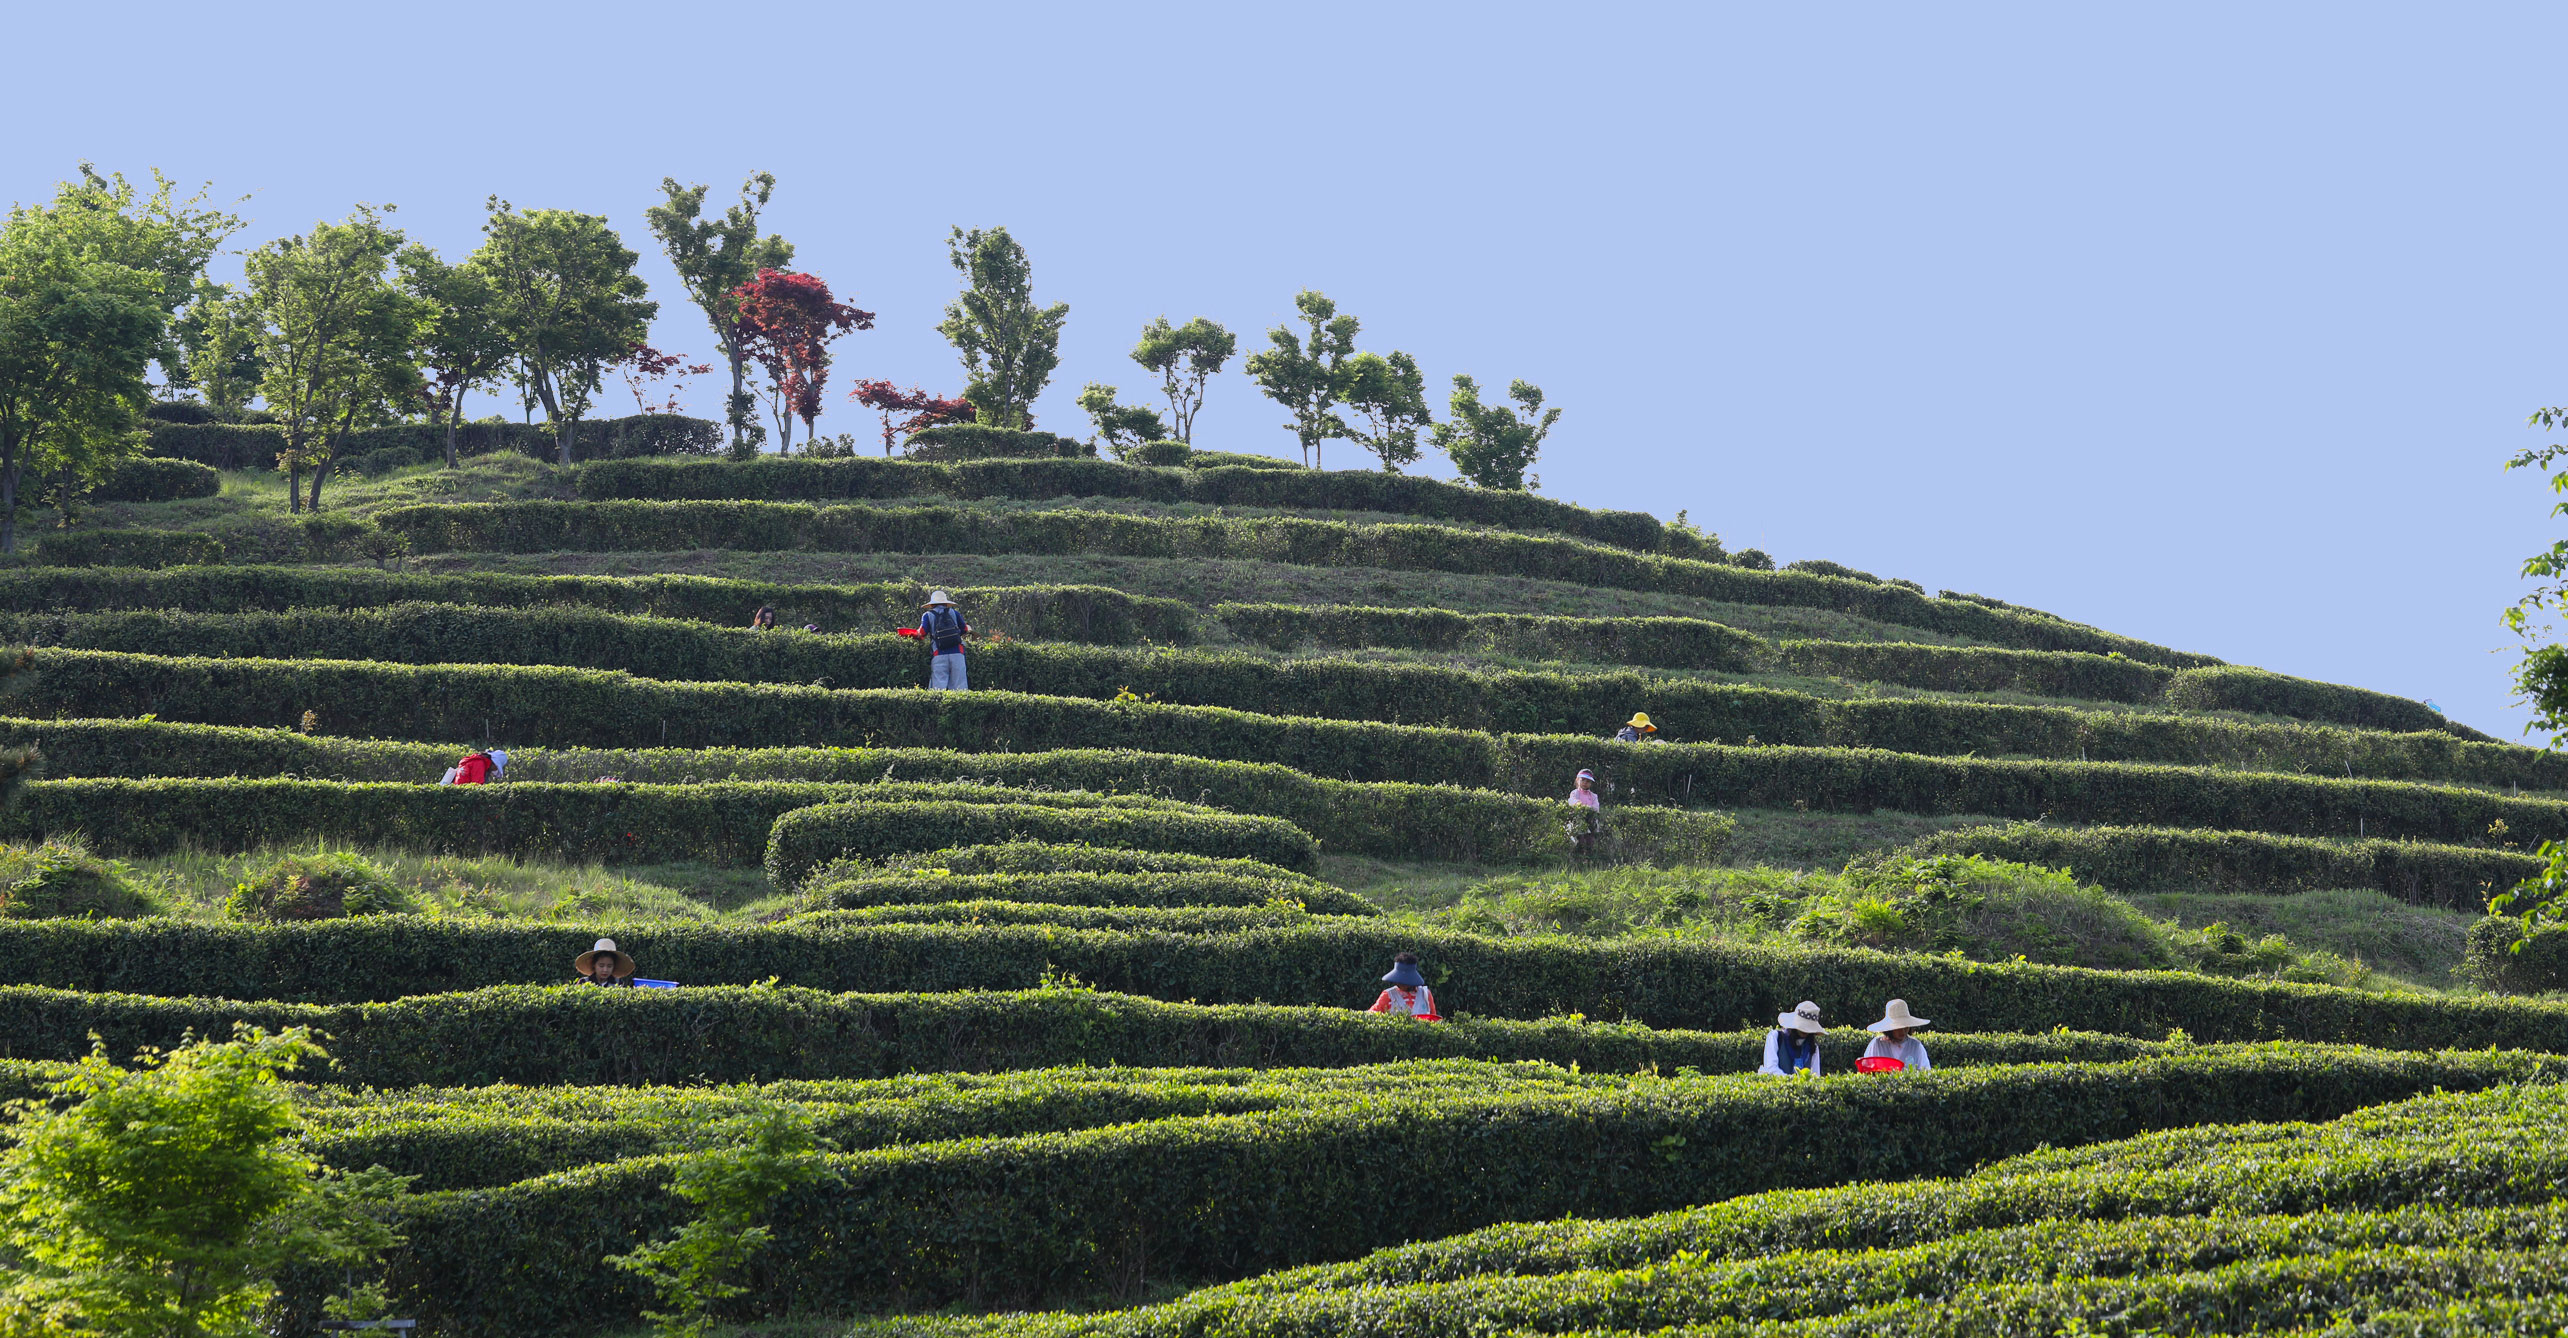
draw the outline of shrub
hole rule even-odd
[[[101,529],[48,532],[40,539],[35,557],[38,563],[61,567],[87,567],[104,566],[158,568],[221,563],[225,552],[218,538],[207,533],[141,529]]]
[[[2547,923],[2528,933],[2521,918],[2491,916],[2478,921],[2469,930],[2461,972],[2482,987],[2510,994],[2543,994],[2568,990],[2568,926]]]
[[[256,922],[306,921],[415,911],[410,895],[381,868],[349,850],[284,855],[234,888],[223,909],[233,919]]]
[[[1232,467],[1284,471],[1306,470],[1310,467],[1302,462],[1264,454],[1227,452],[1191,449],[1186,462],[1192,467],[1201,468]]]
[[[816,867],[847,854],[1025,840],[1092,843],[1256,860],[1306,872],[1317,866],[1317,846],[1306,833],[1281,819],[1194,811],[1102,807],[1074,813],[1026,804],[992,803],[947,806],[934,812],[933,837],[921,834],[929,816],[920,805],[865,802],[819,804],[785,813],[775,821],[765,854],[766,875],[780,888],[797,888]]]
[[[758,1311],[774,1312],[796,1295],[919,1309],[972,1299],[1018,1308],[1091,1294],[1143,1250],[1161,1277],[1216,1277],[1360,1254],[1372,1248],[1512,1219],[1649,1211],[1769,1189],[1965,1171],[1988,1158],[2049,1143],[2098,1141],[2166,1124],[2333,1114],[2431,1089],[2488,1087],[2538,1069],[2517,1056],[2378,1057],[2357,1052],[2278,1050],[2145,1059],[2114,1065],[1977,1070],[1861,1083],[1657,1083],[1610,1091],[1348,1101],[1334,1108],[1153,1122],[1016,1141],[972,1140],[832,1156],[823,1179],[780,1204]],[[669,1215],[665,1186],[683,1159],[641,1158],[489,1191],[427,1197],[401,1221],[410,1245],[395,1264],[395,1284],[447,1333],[536,1332],[558,1321],[560,1296],[622,1297],[587,1242],[646,1233]],[[1738,1156],[1738,1148],[1800,1146],[1797,1156]],[[1381,1212],[1386,1176],[1399,1184],[1400,1211]],[[974,1213],[955,1212],[957,1184],[972,1185]]]
[[[190,460],[138,458],[119,462],[105,478],[92,487],[88,495],[94,501],[133,502],[153,502],[217,496],[221,489],[221,476],[214,468]]]
[[[936,425],[909,436],[905,445],[906,454],[913,460],[936,462],[1005,458],[1055,458],[1094,457],[1094,445],[1045,432],[1012,429],[974,423]]]
[[[1138,443],[1122,452],[1121,460],[1129,465],[1156,467],[1174,467],[1187,465],[1195,452],[1188,443],[1172,440],[1158,440]]]
[[[1215,606],[1213,613],[1234,635],[1281,651],[1305,644],[1350,648],[1381,647],[1422,650],[1475,651],[1534,659],[1619,663],[1674,668],[1749,671],[1774,648],[1766,639],[1709,621],[1677,618],[1570,618],[1499,614],[1465,615],[1442,610],[1226,603]]]
[[[1184,853],[1079,845],[1049,845],[1030,841],[962,847],[889,856],[874,865],[839,865],[851,877],[867,867],[889,872],[942,869],[951,874],[1144,873],[1204,873],[1282,882],[1314,892],[1330,886],[1306,875],[1249,860],[1231,860]]]
[[[863,865],[835,862],[816,868],[803,882],[803,905],[816,909],[848,909],[969,901],[991,901],[1113,907],[1257,907],[1290,901],[1322,915],[1376,915],[1370,903],[1337,888],[1271,865],[1273,877],[1204,871],[1108,873],[1069,872],[976,874],[951,872],[934,867],[909,874],[893,874]]]
[[[2385,840],[2325,841],[2253,832],[2142,827],[2065,828],[2034,824],[1959,828],[1926,836],[1906,847],[1908,853],[1972,854],[2073,869],[2079,876],[2120,892],[2204,889],[2279,895],[2336,888],[2375,888],[2406,903],[2477,912],[2484,909],[2488,896],[2540,871],[2542,860],[2513,851]]]
[[[1824,559],[1803,559],[1784,564],[1782,570],[1861,581],[1876,584],[1885,583],[1883,579],[1871,573]]]
[[[155,401],[143,407],[143,417],[152,423],[203,424],[221,421],[217,411],[207,404],[194,401]]]
[[[129,869],[95,856],[77,839],[48,841],[32,848],[0,848],[0,918],[20,920],[47,919],[128,919],[158,914],[162,908],[159,898],[132,878]]]
[[[1795,640],[1772,646],[1774,664],[1796,672],[1890,683],[1938,691],[2014,691],[2082,699],[2139,703],[2157,699],[2171,673],[2159,665],[2077,651],[2034,651],[1880,643]]]
[[[2444,716],[2419,702],[2358,688],[2322,683],[2239,666],[2191,667],[2172,676],[2164,691],[2168,703],[2189,710],[2230,710],[2335,722],[2370,728],[2404,731],[2434,731],[2446,728]]]
[[[1798,573],[1753,571],[1708,561],[1658,556],[1569,539],[1414,524],[1367,525],[1294,518],[1163,518],[1084,510],[1000,512],[943,507],[820,507],[758,502],[528,502],[396,506],[378,514],[379,523],[409,536],[418,552],[652,551],[716,547],[746,550],[917,551],[932,538],[935,551],[1231,559],[1310,565],[1508,574],[1614,589],[1646,590],[1750,604],[1818,607],[2030,649],[2112,652],[2181,668],[2215,661],[2026,612],[1927,597],[1908,589]],[[1417,480],[1359,472],[1238,474],[1189,470],[1194,500],[1237,501],[1226,488],[1255,487],[1260,505],[1290,505],[1274,480],[1320,489],[1304,479],[1361,480],[1374,489]],[[1133,470],[1148,480],[1164,478],[1158,471]]]
[[[220,470],[266,470],[274,465],[277,455],[285,449],[285,431],[275,425],[219,422],[209,419],[199,422],[162,421],[153,425],[145,448],[152,457],[189,461]]]
[[[1311,913],[1295,905],[1185,906],[1092,906],[999,900],[900,903],[853,909],[816,910],[795,914],[786,922],[818,928],[903,923],[1056,925],[1065,928],[1114,931],[1143,930],[1175,934],[1235,932],[1248,929],[1286,927],[1310,922]]]

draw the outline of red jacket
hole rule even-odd
[[[494,760],[485,752],[477,751],[466,756],[459,764],[459,773],[456,783],[477,785],[488,783]]]

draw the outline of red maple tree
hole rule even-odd
[[[835,300],[826,282],[814,275],[763,268],[753,278],[732,291],[741,308],[734,328],[746,353],[766,370],[776,388],[780,449],[790,445],[790,418],[800,416],[809,435],[821,406],[820,399],[827,375],[829,342],[849,330],[872,330],[876,315]]]
[[[639,412],[647,414],[680,412],[680,397],[686,377],[710,373],[712,364],[685,364],[682,355],[662,353],[646,344],[635,343],[616,367],[635,398]],[[670,376],[675,378],[665,402],[651,403],[646,396],[646,386]]]
[[[938,397],[913,387],[904,391],[889,380],[860,381],[851,392],[851,397],[881,412],[886,457],[892,454],[896,439],[938,424],[975,421],[977,408],[966,399]],[[894,414],[910,415],[896,424]]]

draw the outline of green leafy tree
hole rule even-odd
[[[290,511],[318,509],[340,445],[354,429],[386,422],[420,400],[420,379],[413,355],[420,305],[391,281],[392,260],[405,244],[401,231],[385,226],[375,208],[360,204],[342,223],[317,223],[308,234],[268,242],[245,256],[249,311],[257,324],[263,374],[261,395],[284,429],[285,447],[278,460],[288,474]],[[304,469],[312,470],[308,500],[300,490]]]
[[[1377,456],[1385,472],[1398,473],[1401,465],[1412,463],[1420,456],[1419,435],[1433,424],[1420,371],[1412,356],[1395,351],[1386,358],[1366,351],[1349,358],[1341,374],[1343,405],[1361,420],[1362,426],[1348,426],[1346,436]]]
[[[1284,324],[1269,330],[1270,348],[1247,357],[1243,368],[1270,398],[1287,408],[1292,420],[1285,425],[1295,434],[1307,465],[1321,465],[1324,441],[1349,436],[1347,424],[1333,411],[1342,400],[1344,366],[1354,352],[1354,339],[1360,327],[1356,317],[1339,314],[1335,304],[1317,291],[1304,290],[1294,300],[1307,329],[1300,335]]]
[[[671,1193],[695,1207],[697,1216],[668,1238],[646,1244],[625,1255],[609,1257],[606,1262],[641,1277],[656,1289],[666,1310],[645,1312],[667,1338],[700,1338],[710,1331],[715,1305],[746,1290],[735,1278],[770,1238],[770,1229],[759,1222],[780,1195],[817,1179],[823,1171],[822,1153],[831,1145],[815,1133],[809,1115],[792,1107],[771,1103],[748,1118],[744,1141],[690,1156],[673,1177]]]
[[[60,186],[53,208],[71,217],[94,256],[157,276],[155,303],[165,315],[175,316],[204,291],[203,270],[224,241],[243,226],[241,218],[226,209],[206,206],[206,190],[180,200],[174,183],[154,169],[152,188],[147,192],[118,173],[100,174],[86,161],[79,166],[80,180]],[[164,330],[164,344],[154,352],[165,371],[175,373],[184,365],[183,351],[168,337],[176,333],[175,324]]]
[[[173,388],[196,391],[210,407],[234,413],[244,408],[256,396],[265,372],[256,317],[233,287],[198,278],[195,294],[173,325],[178,360],[164,364]]]
[[[299,1147],[300,1120],[283,1074],[300,1064],[327,1058],[303,1028],[274,1035],[242,1026],[230,1042],[195,1042],[166,1054],[145,1051],[132,1068],[118,1068],[100,1046],[52,1089],[52,1099],[15,1102],[0,1174],[0,1334],[94,1334],[133,1338],[243,1338],[268,1333],[277,1277],[289,1267],[327,1264],[366,1268],[399,1240],[388,1224],[408,1181],[379,1169],[348,1176],[326,1170]],[[371,1286],[334,1304],[333,1313],[352,1314],[380,1307],[381,1290]]]
[[[2514,675],[2516,690],[2535,713],[2528,730],[2549,732],[2554,749],[2568,742],[2568,646],[2549,639],[2555,629],[2548,619],[2568,607],[2568,537],[2523,561],[2521,576],[2542,582],[2501,615],[2505,625],[2526,643]],[[2517,949],[2544,923],[2568,922],[2568,842],[2548,841],[2535,850],[2547,867],[2510,890],[2489,898],[2490,913],[2517,915],[2523,931]],[[2547,475],[2548,488],[2556,498],[2549,513],[2554,518],[2568,514],[2568,471],[2558,464],[2568,453],[2568,445],[2554,444],[2517,453],[2506,469],[2539,468]],[[2530,415],[2529,426],[2547,431],[2568,427],[2568,407],[2544,407]]]
[[[1539,478],[1528,479],[1526,472],[1538,456],[1541,443],[1562,412],[1559,408],[1542,409],[1542,391],[1524,380],[1513,381],[1508,392],[1518,407],[1482,405],[1476,383],[1469,376],[1455,375],[1449,405],[1450,420],[1433,426],[1433,444],[1450,458],[1463,479],[1476,486],[1496,490],[1523,491],[1539,487]]]
[[[171,311],[193,291],[193,279],[175,281],[171,270],[192,255],[210,254],[213,244],[200,239],[223,232],[222,225],[171,201],[169,184],[141,200],[117,178],[100,178],[84,166],[84,181],[64,184],[49,205],[14,207],[0,228],[0,553],[13,551],[22,480],[54,478],[66,470],[87,472],[134,449],[133,417],[149,399],[148,366],[167,349]]]
[[[564,210],[519,211],[496,196],[489,199],[484,244],[468,262],[488,277],[497,295],[498,323],[510,341],[521,387],[545,410],[556,439],[558,464],[574,462],[577,427],[591,405],[607,370],[643,342],[659,304],[646,299],[647,285],[633,270],[639,258],[600,217]]]
[[[742,301],[738,290],[764,269],[787,270],[795,248],[777,234],[758,235],[758,218],[777,182],[772,174],[758,171],[742,185],[741,199],[716,220],[702,216],[707,185],[681,186],[672,178],[663,179],[664,202],[648,209],[645,217],[693,302],[706,316],[730,366],[732,387],[725,409],[735,456],[753,454],[764,430],[754,422],[754,399],[746,385],[749,349],[739,330]]]
[[[1215,322],[1199,316],[1182,326],[1173,326],[1164,315],[1147,324],[1130,356],[1138,364],[1160,376],[1170,405],[1169,418],[1175,439],[1191,444],[1193,424],[1204,402],[1208,380],[1221,371],[1238,346],[1236,336]]]
[[[1026,252],[1003,227],[966,230],[956,226],[949,240],[949,261],[967,280],[965,289],[947,309],[938,331],[957,349],[969,378],[963,397],[975,406],[981,423],[1024,431],[1033,427],[1031,407],[1058,365],[1058,342],[1068,309],[1067,303],[1036,307],[1031,292],[1031,268]]]
[[[416,352],[425,372],[425,391],[431,406],[444,420],[444,462],[450,470],[458,465],[458,435],[465,393],[496,381],[509,363],[513,346],[501,322],[498,292],[488,273],[472,264],[449,265],[423,244],[403,247],[395,256],[404,288],[414,299]]]
[[[1078,405],[1090,415],[1099,439],[1113,456],[1120,460],[1128,448],[1144,442],[1167,439],[1170,433],[1157,411],[1146,407],[1120,405],[1116,401],[1117,387],[1091,382],[1084,387],[1077,398]]]

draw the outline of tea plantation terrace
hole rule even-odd
[[[2559,1326],[2556,1183],[2568,1002],[2486,931],[2474,950],[2513,975],[2386,982],[2301,964],[2097,969],[2093,898],[2288,917],[2354,894],[2452,937],[2568,830],[2568,761],[2493,739],[2402,697],[2240,667],[1995,600],[1745,552],[1657,518],[1414,479],[1222,460],[1156,468],[1087,458],[611,460],[560,470],[497,450],[452,471],[388,458],[316,520],[273,514],[244,425],[171,424],[156,448],[197,462],[103,499],[0,576],[0,644],[28,648],[0,701],[0,749],[33,752],[0,821],[25,868],[0,899],[0,1097],[37,1096],[97,1039],[117,1056],[248,1025],[325,1033],[336,1066],[299,1075],[308,1148],[329,1164],[416,1176],[384,1282],[399,1312],[454,1336],[621,1332],[656,1301],[608,1260],[688,1218],[673,1181],[783,1109],[828,1140],[811,1181],[782,1195],[734,1316],[837,1315],[854,1334],[2038,1333],[2095,1330],[2478,1333]],[[1927,937],[1950,871],[2064,868],[2086,889],[2034,909],[2007,954]],[[909,625],[929,588],[950,589],[974,627],[971,693],[931,693]],[[1611,909],[1671,879],[1697,886],[1662,916],[1512,930],[1452,909],[1548,896]],[[1932,1073],[1851,1074],[1868,1010],[1895,996],[1934,1020]],[[1785,1082],[1752,1073],[1776,1009],[1824,1000],[1830,1076]],[[1395,951],[1418,952],[1452,1021],[1430,1025],[1363,1013]],[[568,962],[607,937],[676,991],[572,987]],[[537,909],[457,886],[478,859],[577,889]],[[1564,795],[1581,769],[1598,777],[1605,836],[1573,860]],[[435,784],[468,748],[509,752],[495,784]],[[1819,890],[1891,869],[1897,905]],[[616,902],[618,879],[687,884],[677,901]],[[213,868],[250,870],[220,911],[192,888]],[[318,1319],[319,1278],[299,1283],[290,1320]],[[1870,930],[1812,938],[1820,908]],[[1718,931],[1691,907],[1747,906]],[[1611,741],[1641,711],[1657,739]]]

